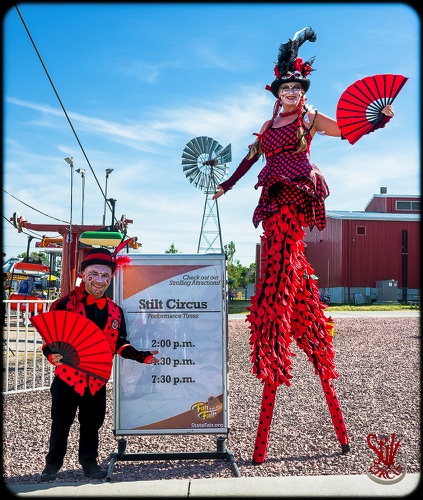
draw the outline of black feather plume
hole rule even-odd
[[[312,28],[308,27],[305,30],[300,33],[296,40],[298,48],[306,41],[315,42],[317,39],[317,35]]]
[[[293,39],[289,39],[288,42],[284,43],[280,45],[276,64],[280,75],[284,75],[291,71],[293,62],[298,56],[298,50],[301,45],[306,41],[315,42],[317,39],[317,35],[312,28],[308,27],[298,33],[297,37]]]

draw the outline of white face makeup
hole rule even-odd
[[[291,83],[282,84],[279,89],[278,93],[282,101],[282,106],[288,106],[297,105],[303,93],[303,89],[299,83],[296,83]]]
[[[302,89],[301,85],[297,84],[283,84],[280,88],[280,92],[283,93],[301,93]]]
[[[112,274],[111,267],[104,265],[98,265],[94,264],[86,267],[82,274],[82,278],[85,283],[85,288],[88,293],[98,298],[102,297],[105,292],[109,286],[111,282]]]

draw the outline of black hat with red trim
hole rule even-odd
[[[312,67],[315,57],[305,61],[298,57],[298,49],[305,41],[316,42],[317,36],[313,29],[309,27],[306,27],[295,33],[292,39],[285,43],[280,45],[277,62],[275,63],[274,72],[276,78],[271,85],[267,85],[266,89],[271,91],[276,98],[278,98],[278,89],[283,83],[296,82],[300,83],[304,91],[307,92],[310,85],[310,81],[307,77],[313,69]]]
[[[116,263],[113,254],[108,250],[104,248],[92,248],[87,254],[85,260],[81,264],[81,271],[84,271],[87,266],[94,265],[103,265],[107,266],[111,268],[113,274],[116,268]]]

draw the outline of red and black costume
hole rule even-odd
[[[295,33],[293,38],[280,45],[274,72],[275,78],[271,85],[265,86],[276,98],[272,119],[267,123],[250,152],[242,161],[232,176],[220,185],[225,193],[255,164],[263,153],[266,158],[266,164],[259,174],[255,189],[262,188],[258,204],[253,215],[253,223],[256,228],[262,221],[263,231],[260,277],[249,309],[250,337],[252,373],[264,383],[262,403],[253,457],[253,463],[262,463],[265,459],[277,386],[290,384],[292,363],[290,345],[293,339],[306,354],[313,365],[315,373],[319,375],[338,440],[344,453],[349,451],[349,441],[344,421],[332,381],[338,377],[335,369],[331,330],[331,326],[324,314],[317,287],[313,278],[313,270],[305,258],[303,236],[305,227],[323,229],[326,225],[325,200],[329,193],[329,189],[321,172],[310,160],[310,147],[313,135],[312,128],[318,115],[317,111],[309,112],[304,104],[304,96],[300,98],[297,109],[279,115],[284,118],[293,115],[293,121],[281,127],[273,127],[281,102],[279,91],[281,85],[294,82],[300,85],[304,94],[308,91],[314,57],[306,61],[298,57],[298,49],[305,41],[316,42],[317,36],[312,28],[307,27]],[[391,118],[384,115],[367,133],[383,127]]]
[[[63,364],[55,367],[55,375],[50,389],[52,398],[51,416],[52,420],[49,451],[46,457],[46,464],[45,471],[53,474],[61,468],[66,453],[68,436],[78,408],[79,412],[78,417],[80,425],[79,453],[78,458],[84,470],[88,472],[96,467],[96,460],[98,455],[99,431],[104,421],[106,410],[106,382]],[[85,316],[96,324],[103,332],[110,345],[111,352],[142,363],[152,356],[151,351],[137,351],[127,340],[127,335],[125,319],[122,309],[108,297],[104,297],[104,305],[95,300],[90,304],[86,303],[89,298],[83,282],[66,296],[52,303],[50,310],[64,310],[77,313]],[[53,353],[48,345],[43,345],[43,352],[50,360]]]
[[[299,347],[307,354],[321,380],[338,439],[345,452],[348,447],[348,436],[332,382],[338,376],[335,370],[332,340],[319,297],[318,289],[312,277],[313,272],[304,255],[304,227],[323,229],[326,224],[324,201],[330,192],[319,169],[309,161],[309,149],[312,137],[304,123],[307,140],[307,150],[298,153],[297,120],[293,122],[280,128],[268,127],[260,137],[262,150],[266,157],[266,164],[259,174],[256,189],[261,186],[262,192],[253,216],[253,222],[256,227],[262,222],[264,233],[262,237],[261,272],[255,295],[251,299],[250,313],[247,318],[250,324],[250,336],[252,373],[264,383],[263,397],[253,459],[257,463],[263,462],[265,458],[276,390],[281,384],[290,385],[291,356],[290,344],[293,338]],[[225,192],[233,187],[236,181],[244,175],[259,158],[257,153],[252,159],[246,157],[231,177],[220,185]]]

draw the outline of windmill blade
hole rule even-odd
[[[228,171],[228,166],[227,168],[226,164],[219,164],[214,167],[214,173],[219,175],[222,179],[224,176]]]
[[[208,154],[208,142],[207,140],[208,138],[204,136],[200,136],[199,138],[198,136],[198,142],[201,154]]]
[[[190,144],[192,149],[196,152],[197,156],[199,156],[204,153],[201,142],[201,137],[200,137],[192,139]]]
[[[201,173],[199,170],[195,170],[193,173],[192,172],[188,178],[189,182],[193,184],[196,188],[198,186],[200,179]]]
[[[221,148],[220,144],[215,140],[211,139],[210,140],[208,144],[209,149],[209,153],[210,157],[214,154],[216,157],[217,151],[219,151]]]
[[[191,159],[195,161],[198,157],[200,153],[196,144],[194,144],[192,142],[188,143],[184,150],[183,155],[186,159]]]
[[[192,182],[191,178],[195,176],[198,171],[198,169],[195,165],[195,167],[184,167],[183,170],[185,174],[186,177]]]
[[[201,145],[201,149],[202,153],[203,154],[207,156],[211,159],[211,155],[213,151],[213,142],[217,142],[212,139],[204,136],[203,136],[199,138],[199,141]]]
[[[184,151],[182,156],[183,160],[183,163],[188,163],[196,164],[198,156],[198,155],[192,153],[185,150]]]

